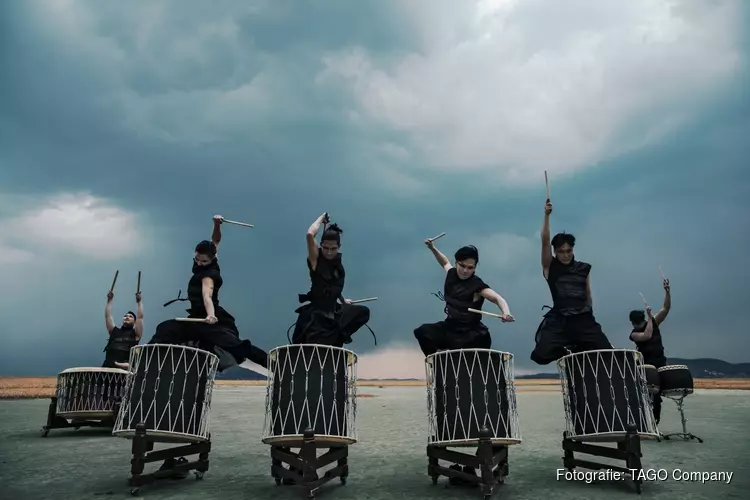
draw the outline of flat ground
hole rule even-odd
[[[0,499],[71,500],[130,498],[127,482],[130,465],[130,441],[94,429],[52,430],[46,439],[40,436],[48,405],[48,399],[0,400]],[[461,488],[444,489],[445,477],[434,487],[427,475],[426,441],[427,437],[425,387],[375,387],[360,390],[372,395],[358,401],[359,442],[350,448],[350,477],[346,487],[334,479],[323,487],[317,498],[346,499],[482,499],[480,491]],[[750,449],[746,441],[750,435],[750,394],[742,390],[700,390],[686,399],[688,430],[703,438],[705,442],[673,440],[643,442],[644,468],[698,472],[734,472],[731,482],[648,481],[644,486],[643,495],[656,500],[691,500],[745,497],[750,488]],[[269,446],[260,443],[264,414],[265,387],[225,386],[215,388],[212,404],[213,451],[210,456],[210,468],[201,482],[191,476],[183,480],[165,480],[141,489],[140,498],[185,500],[242,498],[265,499],[301,499],[304,493],[294,486],[276,486],[270,474]],[[629,481],[600,481],[591,483],[557,480],[557,471],[562,465],[561,437],[564,426],[562,399],[559,392],[537,391],[519,387],[517,396],[524,443],[510,448],[509,478],[496,491],[494,498],[533,500],[555,498],[574,500],[585,498],[637,498]],[[680,430],[679,415],[673,402],[665,399],[661,432]]]

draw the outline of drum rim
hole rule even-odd
[[[336,351],[341,351],[349,355],[353,356],[353,361],[356,362],[359,356],[353,351],[342,347],[330,346],[322,344],[317,344],[305,343],[303,344],[288,344],[276,347],[268,351],[269,359],[272,353],[276,353],[282,350],[288,350],[294,347],[308,347],[323,348],[332,350]]]
[[[464,438],[466,439],[442,440],[432,440],[428,442],[428,446],[464,446],[468,447],[473,446],[477,446],[480,442],[482,438]],[[513,445],[522,444],[522,437],[515,438],[501,437],[491,437],[490,441],[492,445]]]
[[[514,359],[514,354],[510,352],[493,349],[481,348],[461,348],[463,349],[458,349],[442,350],[429,355],[425,357],[426,362],[427,361],[435,359],[439,356],[446,356],[457,353],[468,352],[466,353],[475,352],[486,352],[498,354],[503,355],[504,358],[509,360]]]
[[[260,440],[265,444],[274,444],[278,443],[302,441],[304,440],[304,435],[300,433],[298,434],[292,434],[270,435],[264,437]],[[353,436],[342,436],[326,434],[319,434],[315,433],[314,437],[316,441],[326,442],[330,442],[338,444],[347,444],[349,445],[357,443],[357,438]]]
[[[667,365],[656,369],[659,371],[680,370],[685,370],[690,371],[688,366],[686,365]]]
[[[610,439],[616,437],[627,437],[627,431],[613,431],[611,432],[592,433],[582,434],[570,434],[569,437],[572,440],[589,440],[606,439]],[[634,432],[641,438],[648,439],[658,439],[661,437],[658,431],[654,432],[647,432],[638,431]]]
[[[73,373],[99,372],[100,373],[117,373],[126,375],[130,373],[126,370],[118,368],[98,367],[74,367],[63,370],[57,374],[59,375]]]
[[[597,353],[608,352],[608,353],[619,352],[634,353],[639,360],[643,361],[643,356],[641,352],[637,350],[633,349],[604,349],[590,350],[574,353],[567,354],[563,356],[557,360],[557,365],[560,366],[566,361],[568,361],[576,357],[586,357],[586,355]]]
[[[159,438],[177,439],[181,441],[198,442],[205,442],[210,440],[210,436],[200,436],[202,435],[170,431],[156,430],[146,429],[146,435],[149,436]],[[135,429],[125,428],[118,428],[112,432],[113,436],[131,439],[135,437],[137,431]]]
[[[113,409],[111,410],[86,410],[70,411],[56,412],[56,415],[62,418],[69,419],[86,418],[90,418],[94,419],[98,418],[105,419],[114,417],[117,412]]]
[[[219,357],[213,353],[205,350],[180,344],[148,343],[150,344],[145,344],[133,346],[130,350],[142,350],[148,348],[163,347],[174,348],[178,348],[182,350],[196,351],[208,356],[209,358],[213,357],[217,363],[219,361]]]

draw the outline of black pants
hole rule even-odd
[[[546,314],[536,333],[536,345],[530,356],[532,361],[540,365],[546,365],[568,354],[566,346],[574,347],[573,352],[579,352],[603,349],[613,349],[612,345],[602,330],[601,326],[595,319],[593,313],[589,312],[573,315],[563,316],[553,309]]]
[[[428,356],[440,350],[467,349],[490,349],[492,341],[489,331],[482,322],[462,323],[447,320],[434,323],[423,324],[414,330],[414,334],[424,355]]]
[[[247,359],[263,367],[268,368],[268,356],[266,352],[252,344],[247,340],[241,340],[234,324],[223,324],[221,321],[212,325],[203,323],[180,322],[176,320],[167,320],[157,325],[156,332],[148,344],[183,344],[190,341],[195,342],[203,349],[211,351],[212,346],[218,347],[228,352],[234,357],[238,364]]]
[[[661,394],[657,393],[652,395],[653,411],[655,419],[657,426],[660,422],[661,411],[662,405],[662,399]],[[667,362],[666,358],[662,356],[650,357],[644,355],[644,364],[652,365],[658,369],[662,367],[666,366]]]
[[[292,339],[292,344],[315,344],[339,347],[352,342],[351,336],[370,321],[370,311],[368,307],[357,304],[337,304],[334,310],[329,310],[317,307],[310,303],[297,309],[298,317]]]

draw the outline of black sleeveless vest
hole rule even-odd
[[[319,253],[315,270],[313,271],[309,261],[306,259],[307,265],[310,273],[311,283],[311,287],[308,293],[303,295],[299,295],[299,299],[300,303],[310,301],[314,307],[327,310],[333,310],[336,306],[336,300],[342,295],[345,284],[345,270],[341,258],[341,254],[339,254],[333,259],[328,259]]]
[[[659,327],[654,320],[652,323],[652,335],[650,339],[645,341],[637,341],[633,340],[639,352],[641,352],[644,358],[645,363],[648,364],[659,363],[659,361],[665,358],[663,343]],[[633,329],[630,334],[637,332],[642,333],[645,329],[640,330]]]
[[[130,349],[138,344],[134,327],[122,329],[119,327],[114,327],[110,334],[108,343],[105,348],[106,353],[105,358],[104,367],[114,367],[114,362],[125,363],[129,362],[129,353]]]
[[[587,279],[591,269],[591,264],[574,260],[568,265],[562,264],[557,258],[553,258],[549,271],[548,285],[553,299],[553,309],[564,315],[572,315],[590,312],[593,308],[588,304],[587,293]]]
[[[474,295],[484,289],[489,288],[487,284],[475,274],[470,278],[464,280],[459,278],[456,268],[452,268],[447,271],[444,286],[444,299],[446,303],[445,310],[448,320],[452,322],[471,323],[478,323],[482,320],[480,315],[466,310],[470,307],[481,311],[485,298],[480,296],[478,300],[474,301]]]
[[[219,303],[219,291],[223,283],[218,263],[215,259],[212,263],[206,266],[199,266],[193,263],[193,275],[189,281],[187,291],[187,297],[191,307],[188,311],[193,317],[206,317],[207,313],[203,302],[202,289],[202,279],[206,277],[212,278],[214,282],[214,286],[211,300],[212,300],[217,318],[224,312]]]

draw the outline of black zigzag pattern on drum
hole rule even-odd
[[[579,353],[563,357],[558,361],[561,377],[563,397],[565,406],[567,430],[575,437],[588,436],[625,435],[628,423],[635,424],[637,433],[644,435],[656,435],[656,428],[646,382],[646,375],[640,354],[634,351],[624,350],[600,350]]]
[[[341,348],[308,344],[298,344],[276,349],[269,353],[269,392],[266,399],[266,421],[263,427],[269,437],[300,436],[310,427],[316,436],[325,436],[356,439],[355,419],[356,413],[356,365],[353,353]]]
[[[113,434],[132,438],[138,423],[144,424],[151,440],[164,442],[179,441],[191,442],[208,440],[210,433],[210,409],[213,386],[218,366],[218,357],[206,351],[190,347],[161,344],[149,344],[131,348],[130,363],[131,373]]]

